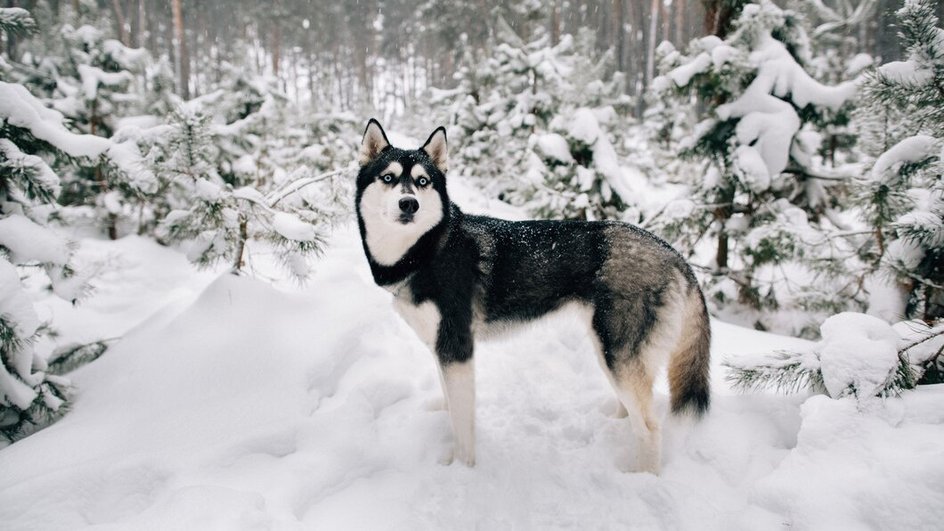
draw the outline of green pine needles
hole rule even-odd
[[[805,390],[818,393],[825,393],[826,389],[816,356],[810,353],[791,351],[777,351],[756,357],[745,356],[726,360],[721,364],[728,369],[725,379],[734,389],[740,392],[758,391],[764,389],[772,389],[780,393],[796,393]]]

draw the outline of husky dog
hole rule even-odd
[[[397,311],[435,355],[454,437],[453,457],[470,466],[474,464],[475,399],[473,357],[474,339],[494,330],[529,321],[566,306],[576,306],[586,317],[600,362],[621,403],[621,416],[628,414],[637,440],[636,470],[658,473],[661,459],[660,422],[653,410],[653,376],[667,358],[672,413],[702,415],[709,407],[709,322],[703,295],[686,261],[664,241],[637,227],[621,222],[527,221],[514,222],[465,214],[449,200],[447,189],[447,145],[445,128],[437,128],[419,150],[405,150],[391,146],[379,122],[371,119],[362,138],[356,192],[356,210],[363,247],[375,282],[393,293]]]

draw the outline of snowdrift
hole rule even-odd
[[[309,287],[273,286],[248,278],[195,276],[169,251],[137,238],[91,244],[125,266],[117,279],[140,288],[112,291],[71,317],[54,308],[74,328],[103,327],[109,313],[144,314],[146,303],[133,295],[144,292],[160,309],[133,329],[101,359],[71,375],[79,393],[73,411],[53,426],[0,451],[0,517],[5,529],[385,529],[548,528],[727,529],[920,527],[944,517],[939,444],[944,436],[944,389],[933,386],[860,412],[852,399],[730,395],[716,365],[714,406],[709,416],[695,428],[669,423],[663,476],[622,473],[632,455],[628,422],[613,417],[617,406],[577,321],[563,314],[507,340],[482,344],[478,352],[478,466],[440,465],[450,446],[447,415],[435,407],[441,396],[431,356],[391,310],[389,295],[372,285],[353,227],[338,235]],[[799,341],[715,323],[715,358],[796,345]],[[667,399],[663,386],[659,406],[664,413]]]

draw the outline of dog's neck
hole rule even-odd
[[[363,246],[375,283],[381,286],[388,286],[406,280],[421,267],[435,258],[447,239],[454,223],[458,222],[463,214],[456,205],[450,202],[444,212],[441,222],[422,235],[406,252],[397,262],[391,265],[383,265],[377,262],[373,256],[367,243],[367,234],[363,219],[359,216],[358,222]]]

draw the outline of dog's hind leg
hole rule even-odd
[[[601,366],[617,396],[619,407],[616,418],[629,418],[636,440],[636,462],[632,470],[639,472],[650,472],[658,475],[661,461],[661,431],[659,421],[653,410],[653,392],[652,388],[655,371],[653,362],[648,363],[640,355],[630,355],[625,357],[607,356],[603,342],[597,334],[592,334]],[[607,357],[619,365],[611,369],[606,361]]]
[[[633,471],[658,474],[661,466],[661,423],[653,408],[653,380],[668,351],[676,341],[678,325],[672,320],[660,319],[666,312],[665,305],[674,303],[674,299],[660,295],[651,294],[637,298],[621,297],[599,300],[594,310],[592,325],[597,341],[598,352],[605,366],[605,372],[629,418],[636,440],[636,460]]]
[[[613,381],[620,401],[626,409],[636,438],[636,462],[634,470],[638,472],[648,472],[658,475],[661,465],[661,425],[653,407],[653,372],[642,359],[636,358],[613,373]]]

